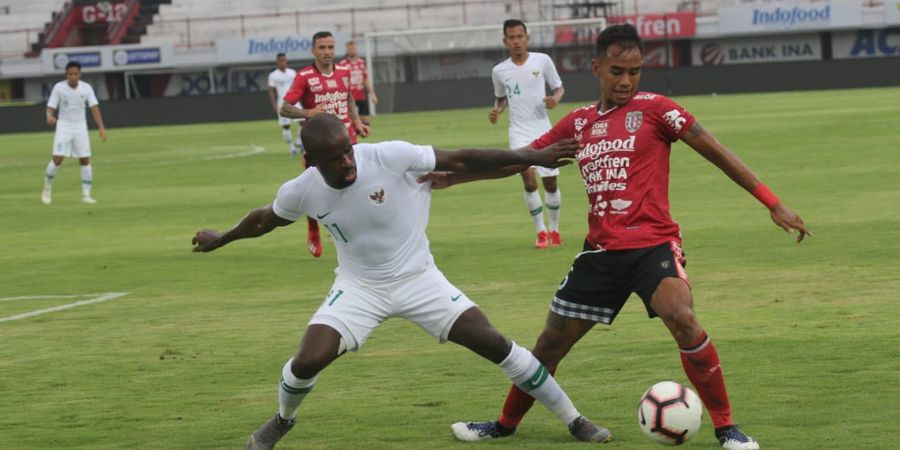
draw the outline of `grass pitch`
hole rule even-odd
[[[299,162],[289,157],[274,121],[110,130],[107,144],[93,138],[96,205],[81,205],[77,162],[68,159],[56,179],[53,205],[40,204],[41,175],[51,153],[52,133],[0,135],[0,320],[93,299],[105,293],[128,293],[122,297],[0,323],[0,449],[193,449],[240,448],[249,433],[276,411],[279,369],[294,350],[308,319],[329,290],[336,261],[330,242],[320,260],[305,252],[305,226],[287,227],[260,239],[236,242],[209,255],[191,254],[189,241],[197,228],[230,228],[247,210],[270,202],[280,184],[298,173]],[[893,449],[900,384],[900,281],[899,88],[677,98],[804,218],[817,235],[800,245],[772,224],[764,208],[683,143],[672,148],[671,210],[681,225],[698,315],[719,349],[737,421],[767,449]],[[298,425],[278,448],[510,448],[518,449],[581,448],[547,410],[536,406],[512,439],[475,445],[454,442],[448,431],[452,421],[495,418],[509,384],[497,367],[452,344],[439,346],[412,324],[394,319],[384,324],[358,354],[345,355],[325,371],[300,411]],[[470,184],[435,193],[429,234],[438,267],[482,307],[500,330],[529,348],[540,331],[553,291],[568,269],[586,231],[586,201],[576,169],[566,167],[561,177],[564,247],[536,252],[518,178]],[[669,379],[686,382],[673,341],[658,320],[648,320],[635,297],[612,327],[597,326],[561,365],[558,378],[582,411],[614,432],[613,450],[656,448],[638,430],[634,409],[641,393],[654,382]],[[377,116],[372,140],[403,139],[447,148],[506,146],[505,124],[490,126],[486,109]],[[717,448],[709,420],[686,448]],[[552,112],[555,120],[577,105],[565,103]]]

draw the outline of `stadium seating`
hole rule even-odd
[[[554,18],[572,18],[567,5],[573,2],[547,0],[542,2],[526,0],[451,2],[429,2],[425,0],[334,0],[324,3],[318,0],[174,0],[171,4],[161,5],[159,11],[142,42],[147,43],[171,42],[180,47],[199,47],[210,46],[219,38],[240,36],[307,35],[322,29],[359,36],[368,32],[417,28],[450,27],[469,25],[497,24],[503,18],[524,16],[525,20],[550,20]],[[631,0],[622,2],[608,13],[614,14],[657,13],[665,11],[692,10],[704,15],[715,14],[719,7],[733,5],[742,0],[717,0],[700,2],[695,0]]]
[[[46,23],[51,21],[52,14],[61,10],[65,0],[34,0],[22,1],[0,0],[0,55],[11,55],[20,56],[29,50],[31,43],[37,40],[38,34],[43,28]],[[30,30],[27,34],[23,30]]]

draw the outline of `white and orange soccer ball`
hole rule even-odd
[[[664,381],[654,385],[644,393],[638,405],[637,417],[639,426],[646,436],[655,442],[665,445],[680,445],[686,442],[700,429],[703,409],[701,401],[694,391],[678,383],[670,381]]]

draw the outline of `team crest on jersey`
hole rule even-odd
[[[574,121],[574,127],[576,132],[580,132],[584,127],[587,123],[587,119],[583,118],[576,118]]]
[[[377,186],[376,190],[372,191],[369,195],[369,199],[372,204],[376,206],[380,206],[384,204],[385,200],[385,193],[383,188]]]
[[[539,70],[535,70],[530,73],[536,78],[540,75],[540,71]]]
[[[593,124],[591,131],[591,137],[602,137],[607,135],[608,127],[608,121],[603,121],[601,122],[597,122]]]
[[[625,122],[625,126],[626,130],[630,133],[636,133],[642,125],[642,112],[638,111],[633,111],[626,114]]]
[[[318,85],[320,84],[320,80],[317,78],[309,78],[308,81],[309,85]]]
[[[327,81],[326,79],[326,84],[327,88],[332,89],[336,89],[338,86],[336,81],[334,80],[328,79]]]

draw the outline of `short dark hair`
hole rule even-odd
[[[596,54],[601,57],[606,55],[609,47],[616,44],[625,52],[633,48],[638,48],[642,54],[644,50],[643,43],[636,29],[633,25],[626,23],[609,26],[603,30],[599,35],[596,41]]]
[[[282,57],[286,57],[286,54],[284,52],[280,52],[276,54],[276,60],[282,58]]]
[[[317,40],[322,38],[333,37],[332,33],[328,31],[319,31],[314,34],[312,38],[312,45],[315,46]]]
[[[520,20],[516,19],[509,19],[504,22],[503,27],[503,34],[505,37],[507,29],[513,28],[519,26],[523,27],[527,35],[527,28],[524,22]]]
[[[66,66],[65,69],[67,73],[69,69],[73,67],[78,68],[80,72],[82,69],[80,62],[76,61],[69,61]]]

